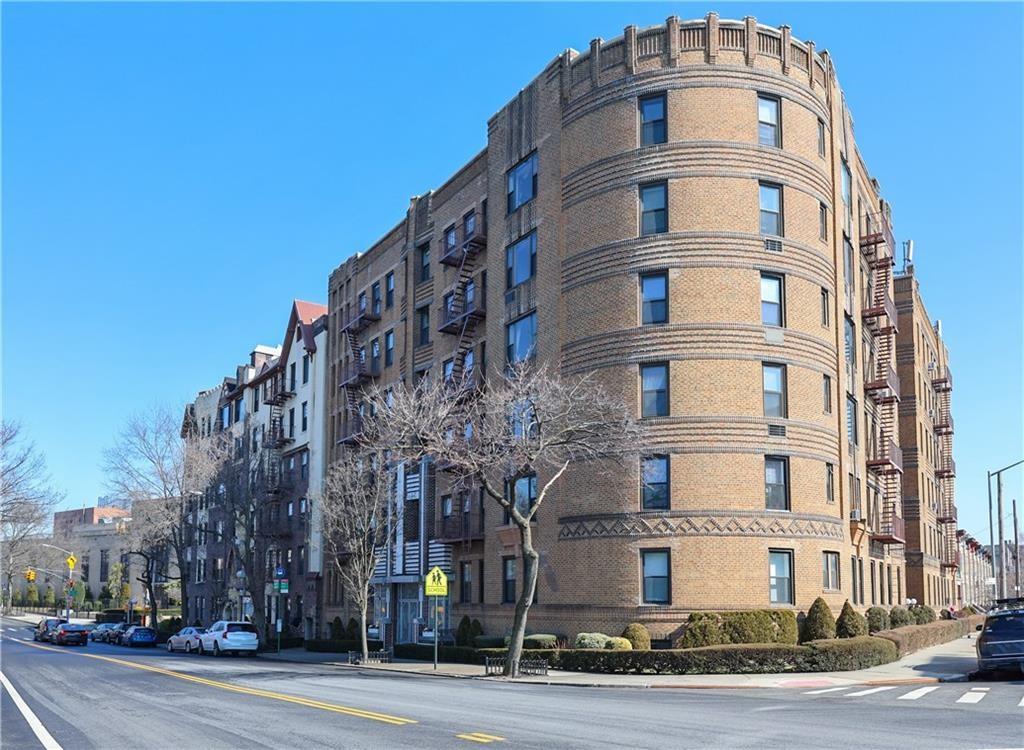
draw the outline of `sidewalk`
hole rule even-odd
[[[551,670],[547,676],[518,678],[515,682],[582,687],[657,688],[801,688],[857,685],[953,682],[966,681],[969,673],[975,669],[974,635],[916,652],[893,663],[858,671],[784,674],[660,675],[603,674]],[[306,652],[301,649],[289,649],[278,654],[270,652],[262,654],[261,659],[326,665],[347,669],[386,672],[397,674],[505,681],[504,677],[485,677],[481,665],[440,664],[435,672],[432,663],[402,660],[386,665],[347,665],[347,655]]]

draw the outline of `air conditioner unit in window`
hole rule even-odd
[[[927,368],[929,372],[931,372],[935,370],[937,366],[936,362],[935,361],[931,361],[930,363],[929,361]]]
[[[936,415],[936,411],[933,409],[928,409],[928,416],[930,419],[934,419]]]
[[[766,251],[780,253],[783,251],[783,246],[781,240],[773,239],[764,239],[764,247]]]
[[[786,437],[786,425],[780,425],[770,424],[768,427],[768,432],[769,436],[776,437]]]
[[[851,509],[849,516],[851,521],[860,522],[865,521],[865,517],[863,511],[859,509]]]

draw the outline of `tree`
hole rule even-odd
[[[31,562],[35,541],[44,533],[51,518],[52,509],[63,496],[51,486],[44,457],[24,436],[18,423],[3,421],[0,425],[0,546],[3,558],[3,590],[9,594],[13,589],[13,577]]]
[[[106,587],[111,594],[110,598],[115,608],[121,608],[130,596],[130,588],[126,597],[123,584],[127,573],[125,565],[119,561],[110,565],[108,572],[108,578],[106,582]]]
[[[35,607],[39,605],[39,594],[37,585],[34,582],[27,585],[26,594],[26,601],[28,606]]]
[[[187,621],[189,569],[186,550],[195,528],[194,518],[191,522],[187,501],[205,492],[229,456],[227,440],[221,434],[203,438],[193,425],[182,426],[169,409],[154,406],[151,410],[129,417],[111,447],[104,452],[104,468],[107,485],[112,493],[132,509],[134,542],[129,553],[143,559],[143,574],[152,582],[158,575],[176,579],[181,591],[183,621]],[[150,596],[151,614],[155,622],[158,614],[155,596]],[[167,561],[161,570],[154,569],[153,560],[161,558]],[[174,565],[163,552],[163,546],[173,551]],[[144,503],[145,509],[136,513],[135,503]]]
[[[360,636],[363,659],[368,657],[367,616],[371,593],[371,585],[379,551],[385,547],[395,525],[390,522],[388,511],[394,488],[394,476],[382,444],[371,437],[372,425],[364,422],[363,442],[358,446],[343,452],[330,468],[324,480],[320,496],[312,498],[321,516],[325,553],[359,610]]]
[[[624,402],[607,394],[592,375],[571,377],[525,362],[489,377],[486,388],[478,395],[470,392],[471,378],[459,383],[431,378],[412,389],[376,390],[369,394],[370,412],[377,414],[379,438],[392,447],[395,458],[414,461],[427,455],[451,476],[453,485],[465,488],[478,487],[499,506],[518,531],[523,573],[521,590],[518,597],[504,674],[517,677],[529,612],[535,594],[541,553],[533,543],[533,519],[570,466],[583,463],[590,472],[620,470],[628,463],[636,471],[638,446],[642,445],[643,431]],[[531,478],[536,478],[536,492],[534,496]]]
[[[45,607],[50,608],[55,607],[56,602],[56,598],[54,590],[52,586],[47,585],[44,596],[43,602]]]

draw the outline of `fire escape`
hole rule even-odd
[[[484,319],[486,308],[485,302],[484,275],[476,273],[481,253],[487,248],[486,219],[484,212],[474,212],[464,219],[461,230],[452,230],[453,240],[442,238],[443,245],[439,260],[443,264],[457,269],[457,279],[453,290],[445,296],[441,311],[439,331],[456,337],[456,345],[450,370],[443,375],[453,383],[462,384],[471,389],[478,383],[482,368],[471,360],[467,362],[474,345],[477,326]],[[459,238],[455,233],[461,231]]]
[[[373,309],[363,292],[359,297],[354,314],[346,311],[341,329],[341,335],[344,340],[347,353],[340,375],[338,386],[344,389],[346,418],[338,438],[341,443],[351,443],[358,440],[362,427],[361,423],[362,411],[361,401],[362,387],[373,377],[379,374],[380,363],[379,353],[368,362],[361,334],[372,323],[380,320],[380,313]]]
[[[867,468],[878,476],[881,492],[881,517],[871,535],[872,540],[887,544],[905,544],[905,526],[901,508],[903,463],[902,452],[895,439],[898,432],[898,409],[900,386],[895,367],[895,338],[897,331],[897,311],[890,291],[895,247],[891,225],[887,213],[866,215],[865,230],[861,233],[860,248],[871,269],[871,280],[862,314],[865,326],[873,334],[875,353],[874,372],[865,372],[865,393],[877,406],[879,430],[877,443],[871,447],[867,462]]]
[[[941,365],[931,383],[936,392],[936,405],[933,427],[939,442],[938,459],[936,470],[936,476],[939,481],[939,507],[937,519],[942,526],[943,541],[942,564],[944,568],[956,569],[959,564],[959,553],[956,530],[957,514],[954,497],[955,464],[952,451],[953,421],[951,413],[951,403],[952,377],[948,367]]]
[[[264,403],[269,410],[268,431],[264,437],[262,469],[268,493],[277,495],[287,487],[283,474],[281,450],[293,440],[288,434],[285,423],[283,405],[286,400],[295,394],[295,384],[289,382],[284,370],[272,376],[265,384]]]

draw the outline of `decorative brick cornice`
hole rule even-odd
[[[670,511],[662,513],[611,514],[560,518],[559,540],[623,537],[648,538],[687,536],[754,537],[779,538],[812,538],[841,541],[845,538],[841,519],[817,515],[785,514],[733,511],[722,512],[706,511],[700,512]]]

